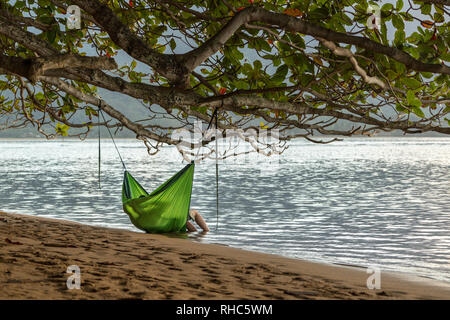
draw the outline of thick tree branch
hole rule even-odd
[[[32,51],[36,52],[40,52],[41,55],[45,56],[56,55],[60,53],[54,48],[46,41],[38,37],[34,34],[23,30],[4,18],[5,17],[0,16],[0,33],[9,38],[21,44],[25,47]]]
[[[16,57],[11,57],[0,54],[0,67],[10,72],[28,79],[32,82],[35,83],[41,75],[44,75],[46,71],[51,70],[79,67],[83,67],[87,69],[103,69],[108,70],[117,68],[117,65],[113,59],[106,57],[91,57],[72,55],[73,54],[41,57],[38,58],[24,59]]]
[[[192,71],[209,57],[219,50],[235,33],[240,27],[250,21],[252,17],[251,13],[246,13],[245,10],[236,15],[218,32],[211,38],[204,43],[199,47],[193,50],[188,53],[183,55],[183,60],[188,70]]]
[[[162,54],[151,48],[125,25],[121,22],[108,5],[103,4],[96,0],[74,0],[73,2],[94,18],[97,23],[107,32],[113,41],[132,57],[152,67],[158,72],[166,77],[170,81],[175,84],[182,84],[185,86],[189,77],[189,72],[180,60],[177,55],[168,55]]]
[[[248,113],[247,109],[252,107],[256,110],[276,110],[295,115],[306,115],[304,114],[327,116],[350,121],[356,123],[363,123],[389,129],[395,129],[406,130],[409,128],[416,128],[422,131],[435,131],[443,133],[450,133],[450,128],[445,128],[434,126],[430,124],[410,123],[410,120],[388,122],[365,116],[356,116],[352,114],[326,108],[314,108],[304,103],[298,103],[278,101],[252,95],[236,95],[232,94],[205,98],[193,92],[141,84],[129,83],[119,78],[110,76],[98,71],[92,71],[91,76],[95,83],[91,83],[113,91],[121,92],[139,99],[147,99],[153,103],[168,109],[175,107],[180,108],[189,114],[207,121],[208,117],[203,114],[190,110],[190,106],[206,106],[212,109],[219,106],[224,110],[236,111],[240,108],[240,113],[244,114]],[[249,106],[244,108],[241,106]]]
[[[109,58],[106,56],[97,57],[79,56],[71,54],[67,54],[65,55],[61,55],[45,57],[36,58],[31,60],[31,64],[28,77],[33,83],[41,75],[43,75],[45,71],[50,70],[82,67],[86,69],[90,69],[107,70],[117,69],[117,65],[113,58]]]
[[[4,72],[17,75],[23,77],[28,77],[30,66],[31,65],[30,60],[24,59],[17,57],[12,57],[1,54],[0,55],[0,68]]]

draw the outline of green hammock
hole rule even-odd
[[[133,178],[129,172],[125,170],[122,191],[122,195],[123,209],[128,215],[132,223],[138,228],[144,231],[151,233],[182,232],[186,232],[186,224],[189,212],[194,170],[194,162],[187,165],[150,194]]]
[[[186,224],[189,212],[193,181],[194,169],[194,161],[187,165],[150,194],[135,180],[127,170],[109,127],[106,126],[124,169],[124,176],[122,190],[122,197],[123,209],[128,215],[132,223],[138,228],[149,233],[186,232]],[[219,205],[218,178],[218,165],[216,156],[216,200],[217,218],[216,231],[218,227]],[[214,119],[216,128],[218,128],[218,124],[217,107],[216,106],[206,131],[208,131]],[[99,98],[98,111],[98,115],[102,117],[104,122],[107,122],[102,111],[102,100]],[[99,131],[99,154],[99,165],[98,169],[99,187],[100,189],[100,128]],[[216,141],[216,150],[218,150],[217,145],[217,138]]]

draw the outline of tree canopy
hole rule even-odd
[[[340,136],[397,130],[408,134],[432,131],[450,134],[449,65],[449,0],[396,1],[392,3],[360,0],[273,1],[243,0],[129,0],[20,0],[16,1],[0,0],[0,114],[3,118],[3,126],[13,128],[31,124],[47,136],[71,134],[71,128],[82,128],[86,134],[94,126],[126,127],[144,141],[151,152],[156,152],[161,144],[178,144],[171,133],[178,128],[193,130],[192,121],[199,120],[208,123],[216,107],[219,129],[278,129],[281,141],[301,137],[316,142],[329,142]],[[148,109],[149,119],[133,120],[113,104],[96,95],[100,88],[137,99]],[[81,12],[79,29],[68,28],[67,23],[69,5],[77,5]],[[102,121],[98,113],[98,106],[110,117]],[[82,113],[86,118],[75,117]]]

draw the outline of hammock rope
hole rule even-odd
[[[214,111],[211,117],[210,121],[206,130],[206,132],[209,130],[212,124],[213,120],[215,120],[215,154],[216,188],[216,227],[214,231],[218,231],[219,219],[219,179],[218,158],[218,138],[217,140],[218,134],[217,135],[218,125],[218,107],[215,107]],[[200,151],[202,147],[202,145],[203,139],[201,138],[200,146],[194,159],[194,161],[197,160]],[[221,106],[222,108],[224,103],[222,99]]]
[[[218,229],[219,219],[219,183],[218,154],[218,141],[217,137],[218,123],[218,118],[217,113],[216,111],[215,122],[216,131],[215,144],[215,151],[216,157],[215,157],[216,177],[216,226],[215,231],[219,230]],[[222,101],[222,107],[223,105],[223,99]]]
[[[101,127],[99,124],[98,129],[98,188],[101,189]],[[100,104],[98,107],[98,121],[100,124]]]
[[[105,125],[108,130],[110,136],[112,140],[116,150],[119,156],[121,162],[125,171],[127,170],[124,162],[117,146],[114,139],[112,134],[111,131],[107,125]],[[99,111],[102,117],[104,122],[106,123],[106,120],[101,109],[101,101],[99,104]]]

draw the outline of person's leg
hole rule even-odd
[[[186,222],[186,227],[188,232],[196,232],[197,230],[193,224],[189,221]]]
[[[191,212],[194,217],[195,222],[205,231],[210,231],[205,221],[202,216],[201,216],[197,210],[192,210]]]

